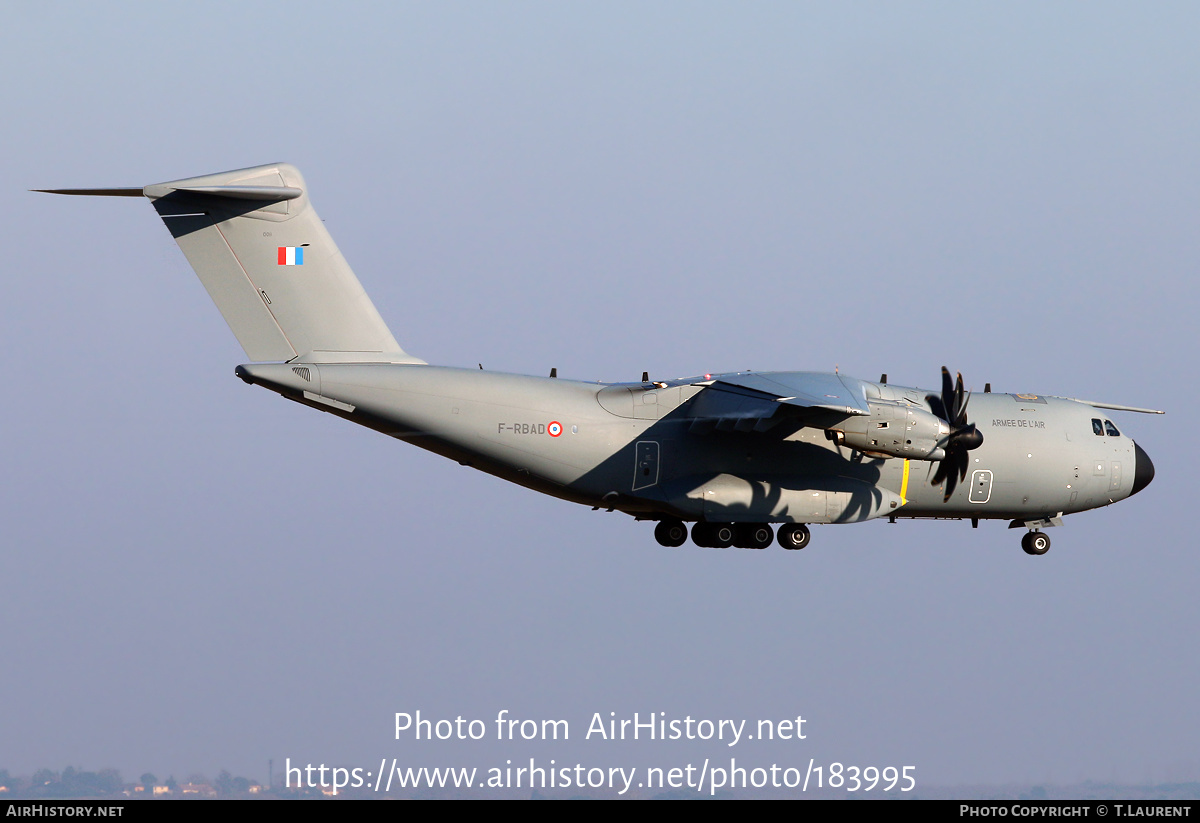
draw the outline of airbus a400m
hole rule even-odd
[[[943,367],[940,390],[916,389],[822,372],[743,372],[610,384],[499,373],[430,365],[401,349],[317,216],[300,173],[288,164],[273,164],[136,188],[44,190],[62,194],[148,197],[252,361],[235,369],[242,380],[545,494],[657,523],[654,537],[665,546],[681,546],[689,536],[700,547],[763,549],[776,540],[786,549],[802,549],[810,542],[809,524],[855,523],[881,517],[1000,520],[1025,531],[1021,545],[1028,554],[1044,554],[1051,544],[1044,530],[1064,516],[1117,502],[1143,489],[1155,475],[1149,455],[1115,425],[1105,410],[1157,412],[1112,404],[1040,395],[985,392],[972,395]]]

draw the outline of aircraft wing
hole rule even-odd
[[[857,416],[870,414],[860,380],[829,373],[766,373],[726,373],[695,384],[706,386],[693,402],[691,416],[702,419],[743,423],[737,429],[753,423],[760,429],[767,420],[781,416],[802,416],[806,413],[830,413],[841,416]]]

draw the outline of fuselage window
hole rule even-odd
[[[1119,432],[1113,424],[1110,421],[1106,420],[1104,422],[1106,431],[1108,436],[1120,436]]]
[[[1094,434],[1100,436],[1104,436],[1104,430],[1102,422],[1100,419],[1092,419],[1092,426]]]

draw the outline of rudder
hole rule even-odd
[[[278,163],[151,185],[141,189],[74,189],[42,190],[65,194],[148,197],[192,266],[251,361],[360,362],[423,363],[402,350],[310,204],[304,179],[293,165]]]

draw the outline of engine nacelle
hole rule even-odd
[[[944,443],[950,432],[949,424],[925,409],[900,403],[873,401],[869,403],[870,415],[850,418],[826,431],[829,439],[858,450],[870,456],[893,457],[934,461],[941,461],[945,456]]]

